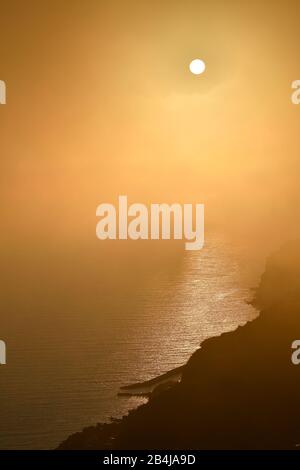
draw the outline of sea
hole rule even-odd
[[[246,244],[237,244],[221,236],[212,235],[205,241],[205,247],[199,251],[181,251],[178,262],[170,269],[151,269],[142,275],[143,282],[133,282],[130,289],[121,289],[122,282],[116,283],[116,289],[111,289],[108,297],[100,287],[103,272],[99,280],[99,300],[70,304],[68,309],[62,300],[63,294],[58,285],[51,282],[50,291],[37,299],[40,291],[38,276],[30,296],[26,297],[26,306],[19,303],[10,310],[5,322],[0,325],[0,337],[7,342],[7,365],[0,367],[0,449],[52,449],[71,434],[100,422],[106,422],[122,416],[146,401],[145,397],[117,395],[121,386],[152,379],[184,364],[205,339],[233,330],[256,317],[258,313],[250,303],[253,296],[253,291],[259,280],[260,267],[248,253]],[[109,280],[119,277],[126,278],[126,269],[118,271],[117,265]],[[75,297],[82,291],[89,298],[86,290],[87,280],[81,279]],[[80,266],[74,265],[71,271],[82,270]],[[93,290],[97,290],[97,283],[93,281]],[[30,313],[21,315],[22,308]]]

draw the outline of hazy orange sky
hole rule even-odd
[[[102,406],[106,417],[119,415],[105,405],[120,385],[153,377],[183,362],[181,352],[189,355],[204,338],[216,335],[254,318],[254,308],[243,302],[251,299],[267,256],[284,242],[300,236],[299,207],[300,144],[299,140],[300,106],[291,104],[292,82],[300,78],[300,0],[273,0],[0,0],[0,77],[7,85],[7,105],[0,105],[0,193],[1,215],[0,246],[0,337],[7,345],[7,366],[1,368],[0,430],[6,441],[25,449],[54,437],[53,448],[67,435],[102,420]],[[128,203],[205,203],[205,247],[197,252],[186,251],[183,240],[100,240],[96,238],[96,207],[102,203],[117,204],[119,195],[128,195]],[[205,74],[193,76],[188,66],[195,57],[206,61]],[[196,343],[190,341],[192,329]]]
[[[299,234],[299,139],[300,107],[291,104],[291,82],[300,78],[300,35],[299,24],[300,4],[296,1],[163,1],[34,1],[13,1],[1,2],[0,24],[0,78],[7,83],[7,106],[0,106],[1,148],[1,194],[3,230],[1,236],[9,244],[19,243],[20,239],[45,248],[49,242],[95,243],[95,207],[102,202],[115,202],[118,194],[127,194],[131,202],[205,202],[207,224],[218,225],[237,233],[270,236],[280,233],[283,239]],[[203,76],[193,76],[188,69],[189,62],[196,57],[204,59],[208,68]]]

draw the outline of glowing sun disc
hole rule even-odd
[[[198,59],[194,59],[190,64],[189,67],[190,71],[195,75],[199,75],[203,73],[205,70],[206,66],[205,64],[202,60]]]

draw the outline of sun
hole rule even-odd
[[[189,67],[190,71],[195,75],[198,75],[202,74],[205,70],[206,67],[205,62],[199,59],[195,59],[190,63]]]

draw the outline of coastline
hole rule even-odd
[[[183,365],[170,370],[165,373],[146,381],[136,383],[122,386],[120,388],[119,396],[137,396],[144,395],[148,396],[155,391],[157,387],[164,385],[179,383],[184,369],[184,365]]]
[[[290,362],[290,345],[297,335],[298,318],[300,310],[300,242],[294,242],[287,245],[269,258],[252,303],[261,312],[258,317],[233,331],[205,340],[201,346],[179,370],[182,380],[171,383],[168,379],[175,375],[173,370],[149,381],[122,387],[122,392],[132,394],[150,387],[152,391],[148,393],[148,402],[131,411],[120,419],[107,424],[92,426],[70,436],[59,445],[58,449],[238,449],[294,449],[300,438],[297,424],[300,418],[300,412],[290,404],[296,402],[300,392],[299,372]]]

